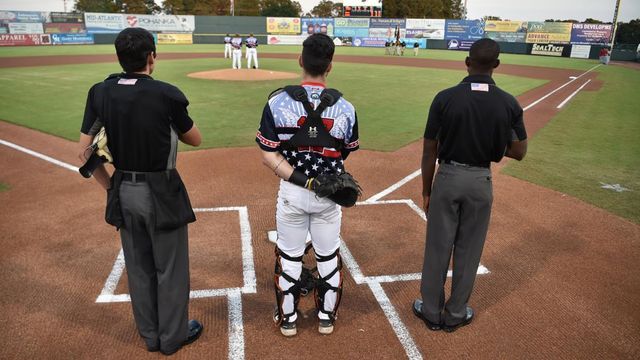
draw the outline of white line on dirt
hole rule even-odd
[[[412,180],[416,177],[420,175],[421,171],[420,168],[391,186],[376,194],[372,196],[368,199],[363,202],[368,203],[373,203],[396,190],[408,182]]]
[[[114,295],[114,293],[120,278],[121,277],[125,267],[124,254],[121,248],[113,265],[111,272],[108,277],[100,294],[96,300],[96,303],[112,302]],[[129,301],[127,294],[127,299],[123,301]]]
[[[530,104],[522,110],[526,111],[544,100],[558,91],[562,89],[583,76],[602,65],[598,64],[593,67],[585,72],[575,77],[576,78],[572,77],[569,81],[548,93],[542,97]]]
[[[237,290],[235,291],[231,291],[228,295],[228,315],[229,319],[228,328],[229,340],[228,359],[235,360],[241,360],[245,358],[244,350],[245,346],[243,321],[242,304],[242,296],[241,291]]]
[[[562,102],[557,106],[557,110],[561,108],[569,101],[591,81],[591,79],[588,79],[586,82],[571,94]]]
[[[0,140],[0,144],[1,144],[14,149],[48,162],[71,171],[78,172],[79,168],[72,165],[53,158],[43,154],[35,151],[15,144],[4,140]]]

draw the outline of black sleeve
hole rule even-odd
[[[97,84],[92,86],[88,93],[85,108],[83,120],[81,128],[81,133],[88,135],[95,135],[102,126],[99,115],[96,105],[101,102],[96,102],[96,89],[99,85]]]
[[[270,108],[268,103],[264,106],[262,117],[260,123],[259,129],[256,135],[256,141],[261,149],[265,151],[272,152],[278,151],[280,146],[280,141],[276,131],[275,123],[272,112]]]
[[[345,143],[342,152],[343,158],[347,159],[346,158],[347,153],[355,151],[359,149],[359,135],[358,122],[357,113],[354,109],[354,117],[350,132],[348,134],[349,136],[345,139]]]
[[[166,92],[166,96],[168,97],[171,122],[180,133],[183,134],[189,131],[193,126],[193,121],[190,117],[187,109],[189,102],[184,94],[177,87],[169,86]]]
[[[424,138],[436,140],[441,127],[442,117],[442,108],[440,98],[440,93],[434,99],[432,103],[430,108],[426,127],[424,135]]]
[[[522,141],[527,139],[527,135],[523,119],[523,110],[514,98],[514,104],[512,124],[512,141]]]

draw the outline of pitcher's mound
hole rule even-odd
[[[187,76],[194,78],[213,80],[240,81],[262,81],[266,80],[289,79],[297,78],[300,76],[294,73],[274,71],[258,69],[223,69],[217,70],[191,73]]]

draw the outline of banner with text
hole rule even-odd
[[[309,35],[305,34],[300,35],[268,35],[268,45],[301,45],[308,36]]]
[[[487,20],[485,24],[485,37],[500,42],[520,42],[524,43],[526,41],[526,37],[528,22],[524,21],[505,21]]]
[[[469,50],[474,42],[476,41],[474,40],[464,40],[454,39],[451,39],[447,40],[447,49],[450,50]]]
[[[592,24],[580,23],[572,25],[571,38],[570,42],[573,44],[608,44],[611,39],[613,28],[613,24]]]
[[[103,13],[85,13],[85,25],[87,32],[92,33],[117,33],[125,28],[124,16],[123,14]]]
[[[83,23],[44,23],[44,29],[45,33],[85,33],[86,31]]]
[[[573,58],[577,58],[588,59],[590,54],[591,49],[591,45],[572,45],[571,50],[570,57]]]
[[[406,38],[414,38],[435,39],[440,40],[444,39],[445,33],[445,19],[406,19]]]
[[[371,20],[370,18],[369,35],[370,38],[379,38],[396,39],[396,30],[400,31],[399,37],[404,38],[406,35],[406,31],[405,27],[406,21],[405,19],[384,19],[372,18]]]
[[[43,24],[41,23],[9,23],[8,26],[10,34],[40,34],[44,33]]]
[[[369,37],[369,30],[370,18],[335,18],[334,21],[335,28],[334,29],[334,35],[338,37]]]
[[[30,23],[43,23],[46,21],[48,13],[47,12],[25,11],[8,11],[0,10],[0,24],[4,24],[21,22]]]
[[[23,46],[46,45],[51,45],[51,39],[49,34],[0,34],[0,46]]]
[[[445,39],[449,40],[451,39],[469,41],[474,41],[483,38],[484,32],[484,22],[481,20],[449,20],[447,19],[445,23]]]
[[[94,34],[51,34],[52,43],[55,45],[60,45],[81,44],[94,44]]]
[[[301,27],[300,18],[289,18],[271,17],[266,18],[266,23],[267,33],[272,34],[301,34]]]
[[[191,33],[187,34],[183,33],[175,34],[165,33],[161,33],[157,35],[157,44],[193,44],[193,36]]]
[[[145,15],[125,14],[125,25],[129,27],[140,27],[153,32],[179,32],[192,33],[195,29],[195,17],[191,15]]]
[[[531,50],[531,55],[537,55],[552,56],[559,57],[563,56],[563,53],[567,52],[570,46],[561,44],[540,44],[534,43]]]
[[[572,23],[556,22],[528,22],[526,41],[528,43],[536,43],[540,44],[553,43],[570,43],[571,37]]]
[[[322,33],[330,36],[334,35],[334,18],[302,18],[301,21],[302,22],[301,29],[301,34],[306,34],[308,35],[316,33]]]
[[[82,13],[75,13],[55,12],[51,12],[49,15],[49,22],[54,23],[84,23],[84,17]]]

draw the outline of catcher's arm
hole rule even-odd
[[[78,156],[82,164],[84,164],[92,153],[91,150],[87,150],[93,142],[94,135],[89,135],[81,133],[79,141],[79,151]],[[105,165],[100,165],[93,171],[93,176],[96,180],[105,190],[109,188],[110,184],[110,176],[104,166]]]
[[[272,152],[261,150],[264,165],[271,169],[277,176],[284,180],[303,187],[310,189],[313,179],[308,177],[303,173],[294,169],[279,152]]]

